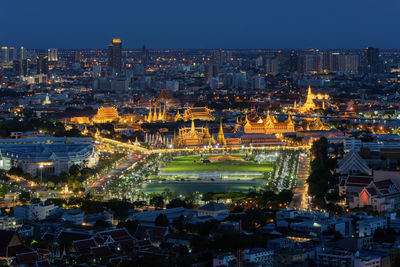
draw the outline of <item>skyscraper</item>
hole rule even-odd
[[[37,74],[48,74],[48,57],[46,56],[38,56],[37,59]]]
[[[122,68],[122,42],[119,38],[114,38],[108,47],[108,60],[109,74],[111,75],[118,76],[121,74]]]
[[[8,63],[8,47],[5,46],[1,48],[1,62],[4,63]]]
[[[48,61],[53,62],[59,61],[58,60],[58,53],[56,48],[52,48],[48,49]]]
[[[19,58],[20,60],[24,60],[25,57],[24,52],[25,54],[24,49],[24,48],[25,47],[21,46],[19,52]]]
[[[9,50],[9,62],[11,62],[17,60],[17,51],[14,47],[10,47]]]
[[[367,66],[377,66],[379,63],[379,48],[369,47],[367,47],[364,51],[364,65]]]
[[[147,52],[145,44],[142,47],[142,60],[141,60],[144,67],[146,67],[148,63],[148,52]]]

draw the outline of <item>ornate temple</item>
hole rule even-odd
[[[177,112],[174,118],[175,123],[176,122],[182,120],[183,120],[183,118],[181,114],[180,115],[179,110],[177,110]]]
[[[166,109],[166,105],[164,103],[164,108],[162,111],[162,106],[156,104],[154,105],[150,103],[149,110],[149,112],[147,116],[145,116],[145,121],[149,123],[156,122],[163,122],[167,121]]]
[[[211,110],[206,107],[193,107],[186,109],[183,116],[183,120],[187,121],[192,120],[197,120],[195,119],[210,121],[216,120],[212,114],[212,110]]]
[[[329,95],[325,94],[313,94],[311,90],[311,85],[310,87],[309,85],[305,103],[301,106],[298,109],[297,107],[296,100],[294,103],[294,109],[296,110],[300,113],[308,113],[313,111],[314,110],[320,108],[314,103],[314,99],[316,99],[322,101],[321,108],[324,109],[325,109],[325,104],[324,100],[325,100],[329,99]]]
[[[291,118],[290,113],[287,120],[283,122],[278,122],[276,118],[275,117],[270,115],[269,110],[265,119],[260,118],[255,122],[251,122],[248,118],[246,113],[246,115],[244,127],[244,132],[247,133],[256,133],[273,134],[290,132],[294,132],[295,130],[295,126]]]
[[[312,130],[327,131],[331,129],[329,126],[321,121],[319,114],[318,113],[317,117],[311,124],[308,128],[310,128],[307,130]]]
[[[97,112],[97,113],[92,119],[93,122],[96,123],[107,123],[119,121],[121,118],[118,113],[117,109],[113,107],[100,107]]]
[[[186,127],[180,128],[177,137],[175,133],[173,142],[174,146],[179,147],[186,146],[190,146],[211,145],[217,143],[211,135],[208,128],[206,127],[195,127],[194,120],[192,120],[191,127]]]

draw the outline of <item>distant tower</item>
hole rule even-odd
[[[122,69],[122,43],[121,39],[115,38],[114,38],[108,47],[108,60],[109,74],[117,76],[121,75]]]
[[[58,53],[56,48],[52,48],[48,49],[48,61],[53,62],[57,62],[58,60]]]
[[[1,62],[4,63],[8,63],[8,47],[5,46],[1,48]]]
[[[377,66],[379,63],[379,48],[369,47],[367,47],[364,51],[364,60],[365,66]]]
[[[142,47],[142,51],[141,60],[144,67],[146,67],[148,63],[148,53],[146,49],[146,45],[144,44]]]
[[[38,56],[37,59],[37,74],[48,74],[48,57],[46,56]]]

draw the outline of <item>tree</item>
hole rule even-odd
[[[22,191],[19,195],[18,199],[19,199],[20,202],[24,204],[30,201],[31,199],[31,195],[30,193],[26,191]]]
[[[107,222],[103,220],[100,219],[96,221],[94,225],[96,227],[101,227],[105,228],[110,226],[111,225]]]
[[[169,224],[169,222],[167,216],[164,214],[160,214],[156,217],[155,224],[157,226],[163,226],[167,227]]]
[[[6,195],[8,192],[8,187],[5,185],[1,185],[0,188],[0,198],[3,199],[4,199]]]
[[[174,198],[176,199],[173,199],[168,203],[166,207],[169,209],[171,208],[175,208],[180,207],[187,208],[187,203],[183,200],[179,198]]]
[[[151,205],[157,208],[161,208],[164,207],[164,201],[163,197],[159,195],[157,195],[153,196],[150,200],[150,205]]]

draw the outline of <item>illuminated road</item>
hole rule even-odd
[[[308,192],[308,187],[307,182],[306,182],[310,172],[310,165],[311,157],[308,155],[300,158],[298,176],[298,180],[297,185],[294,191],[293,199],[290,205],[291,207],[299,209],[309,209]]]

